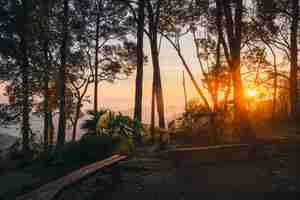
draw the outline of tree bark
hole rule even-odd
[[[140,0],[139,3],[138,17],[137,38],[137,64],[136,81],[135,102],[134,115],[134,119],[138,121],[142,122],[142,108],[143,88],[143,72],[144,56],[143,51],[144,41],[143,37],[144,37],[145,14],[144,10],[145,8],[145,0]],[[136,129],[135,134],[137,138],[140,138],[139,133],[138,134]]]
[[[79,102],[78,100],[76,107],[76,111],[74,112],[76,112],[75,116],[76,114],[74,121],[72,133],[72,141],[76,141],[77,127],[78,122],[80,113],[81,103],[81,99]]]
[[[298,34],[298,30],[299,10],[299,0],[292,0],[292,18],[290,42],[291,44],[290,53],[291,57],[290,68],[290,98],[291,114],[290,114],[293,121],[296,121],[299,115],[298,113],[299,111],[298,92],[297,90],[298,86],[297,81],[298,83],[298,75],[297,77],[298,69],[298,44],[297,46],[298,38],[297,40]]]
[[[245,103],[244,92],[242,81],[241,72],[241,52],[242,30],[243,6],[243,0],[235,0],[235,8],[234,13],[231,6],[231,2],[229,0],[225,0],[222,5],[221,0],[217,0],[217,6],[219,10],[223,6],[225,17],[225,27],[227,34],[229,50],[227,48],[224,41],[222,42],[225,52],[230,54],[227,58],[228,63],[231,69],[231,73],[233,82],[234,104],[234,124],[237,132],[241,137],[241,139],[249,141],[253,134],[250,123]]]
[[[48,118],[49,122],[48,120],[49,126],[49,134],[48,132],[49,136],[49,145],[53,146],[54,144],[54,131],[55,133],[53,119],[53,115],[51,111],[49,111],[49,120]]]
[[[22,103],[22,130],[21,128],[22,134],[22,148],[24,153],[26,154],[30,151],[29,142],[30,127],[29,118],[30,110],[29,95],[30,91],[29,90],[29,70],[28,49],[28,25],[29,27],[28,5],[26,0],[22,0],[22,9],[23,7],[22,14],[23,19],[22,22],[23,22],[22,27],[22,33],[20,34],[21,38],[21,44],[20,42],[22,53],[22,64],[21,68],[22,78],[22,92],[23,96]]]
[[[60,98],[59,107],[59,120],[58,131],[57,146],[59,147],[63,145],[64,145],[65,141],[66,118],[65,113],[65,102],[66,104],[65,97],[65,92],[66,68],[67,50],[68,32],[68,28],[69,8],[69,0],[64,0],[64,6],[63,11],[64,9],[63,26],[63,35],[61,49],[61,65],[59,71],[59,100]]]
[[[188,108],[188,100],[186,87],[185,74],[183,70],[182,74],[183,80],[182,78],[183,89],[184,95],[184,99],[185,105],[184,103],[185,107],[185,112],[187,112]]]
[[[152,143],[156,142],[155,141],[155,132],[154,134],[155,128],[155,107],[156,89],[155,90],[156,86],[155,80],[153,77],[153,80],[152,85],[152,89],[151,106],[151,118],[150,127],[150,131],[152,138]],[[154,73],[153,71],[153,76],[154,78]]]
[[[47,150],[49,143],[49,116],[50,118],[49,111],[49,75],[48,76],[49,71],[47,70],[45,70],[44,75],[44,112],[44,128],[43,132],[44,136],[44,149]],[[48,45],[45,44],[44,51],[45,62],[48,63],[48,57],[47,53],[48,49]],[[50,66],[47,64],[46,65],[48,70]]]
[[[97,9],[96,27],[96,31],[95,40],[96,44],[95,45],[95,66],[94,83],[94,111],[95,113],[98,112],[98,83],[99,85],[98,77],[99,59],[99,42],[100,24],[100,6],[101,0],[100,2],[96,1],[98,2]]]
[[[151,43],[151,50],[153,66],[154,73],[155,85],[155,93],[157,106],[158,116],[159,127],[163,129],[165,128],[165,124],[164,107],[163,93],[161,81],[160,69],[159,60],[159,56],[157,44],[157,39],[154,39]]]
[[[44,19],[42,23],[43,39],[43,44],[44,64],[44,109],[43,107],[44,113],[44,128],[43,132],[44,138],[44,150],[47,150],[49,143],[49,116],[50,118],[49,109],[49,96],[50,98],[49,89],[49,74],[51,66],[49,59],[48,53],[49,51],[49,35],[48,37],[49,31],[49,1],[45,1],[42,5],[42,18]]]
[[[144,10],[145,6],[145,2],[144,0],[140,0],[139,3],[138,19],[137,38],[137,65],[136,84],[135,103],[134,118],[140,121],[142,120],[142,106],[143,86],[143,68],[144,60],[143,47],[144,39],[143,41],[144,33],[144,27],[145,15]]]
[[[184,67],[187,72],[187,73],[191,80],[193,85],[203,102],[208,110],[211,110],[210,106],[207,99],[206,98],[200,87],[192,73],[187,63],[182,54],[180,47],[176,46],[176,44],[166,35],[164,35],[164,36],[174,48],[176,50],[177,54],[179,57]]]
[[[157,106],[159,123],[159,127],[164,129],[165,127],[164,105],[163,94],[160,71],[159,57],[158,38],[160,14],[160,6],[162,1],[160,0],[157,1],[155,8],[151,7],[153,6],[149,0],[147,2],[147,8],[149,16],[148,15],[149,21],[149,34],[151,53],[153,68],[153,79],[155,79],[155,88],[156,102]]]

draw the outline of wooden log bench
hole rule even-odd
[[[19,197],[17,197],[17,200],[53,200],[58,194],[60,192],[65,188],[71,185],[75,184],[84,179],[88,177],[105,168],[111,168],[111,172],[112,178],[114,183],[121,183],[121,178],[119,162],[127,158],[126,156],[118,155],[113,155],[113,156],[95,163],[89,165],[79,169],[67,175],[47,184],[29,193]]]
[[[177,167],[186,166],[194,166],[198,164],[213,163],[221,162],[226,161],[241,161],[250,160],[252,151],[251,145],[245,144],[233,144],[231,145],[221,145],[202,147],[189,147],[175,148],[168,151],[168,155],[170,159],[174,162]]]

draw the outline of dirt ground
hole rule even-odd
[[[175,167],[174,163],[163,153],[157,153],[149,151],[142,151],[135,157],[128,160],[122,163],[122,184],[116,186],[112,185],[110,175],[98,174],[78,185],[72,187],[61,194],[58,199],[70,199],[74,200],[79,199],[118,199],[126,197],[130,198],[135,197],[140,194],[144,194],[141,198],[152,199],[177,199],[180,197],[184,198],[192,192],[266,192],[279,191],[294,192],[299,191],[299,186],[297,168],[299,166],[297,156],[299,148],[293,143],[286,144],[268,145],[258,149],[257,159],[248,161],[222,162],[210,164],[203,164],[195,166],[188,166]]]

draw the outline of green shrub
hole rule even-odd
[[[65,144],[62,148],[55,152],[53,156],[54,156],[52,163],[61,165],[65,165],[70,166],[91,163],[106,158],[112,155],[117,146],[120,141],[110,136],[102,135],[104,136],[87,135],[82,137],[79,141]]]

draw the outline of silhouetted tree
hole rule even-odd
[[[148,14],[147,18],[148,22],[148,34],[150,44],[152,61],[153,67],[153,86],[155,89],[156,102],[158,114],[159,126],[161,128],[166,128],[165,125],[165,118],[164,107],[163,92],[162,88],[160,71],[159,54],[159,42],[158,38],[159,34],[159,30],[161,6],[162,2],[161,0],[154,0],[156,1],[147,0],[146,2],[146,6]]]
[[[134,119],[140,121],[141,123],[142,119],[142,113],[143,85],[143,80],[144,54],[143,50],[144,44],[144,36],[145,16],[145,0],[139,0],[138,14],[137,33],[137,68],[136,75],[135,96],[135,100],[134,115]],[[136,135],[138,135],[137,132]]]
[[[63,8],[62,35],[62,41],[60,50],[61,58],[61,62],[59,70],[59,88],[58,92],[59,96],[59,122],[58,129],[57,146],[59,147],[63,145],[64,145],[65,141],[66,122],[65,109],[65,94],[66,74],[67,50],[67,44],[69,36],[69,0],[64,0],[63,3]]]
[[[290,96],[291,112],[291,116],[293,120],[295,120],[300,117],[299,116],[300,107],[299,104],[298,80],[298,50],[298,36],[299,30],[298,32],[299,26],[299,0],[291,0],[291,9],[292,7],[291,16],[291,22],[290,49],[290,54],[291,58],[290,67]]]

